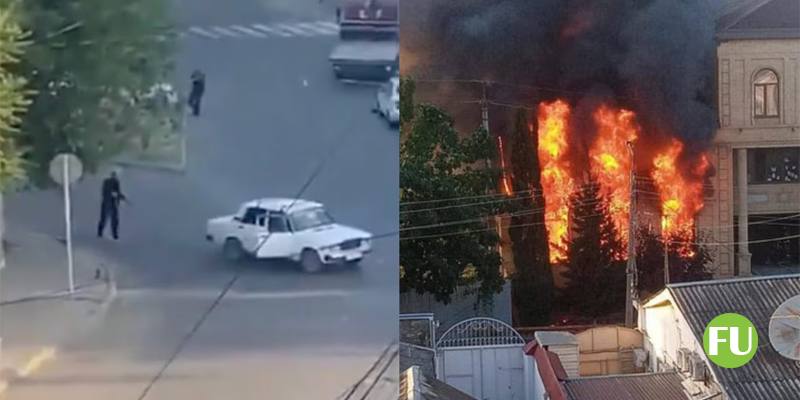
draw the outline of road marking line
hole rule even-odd
[[[328,21],[318,21],[314,24],[321,26],[329,28],[338,32],[340,29],[340,25],[336,23]]]
[[[293,35],[291,34],[278,29],[274,28],[261,24],[254,24],[250,26],[265,32],[272,34],[276,34],[283,37],[290,37]]]
[[[24,378],[29,376],[41,367],[45,363],[55,357],[56,350],[52,347],[47,347],[42,349],[33,357],[21,368],[17,372],[17,376]]]
[[[322,298],[323,297],[348,297],[357,294],[353,291],[337,290],[318,290],[296,291],[272,292],[245,292],[230,290],[224,299],[237,300],[260,300],[283,299]],[[171,290],[169,289],[126,289],[117,291],[120,298],[144,298],[153,299],[162,298],[205,299],[214,298],[219,295],[219,291],[208,289]]]
[[[248,28],[244,26],[238,25],[234,25],[230,27],[235,30],[243,33],[250,36],[253,36],[261,38],[267,38],[268,36],[263,33],[260,32],[253,29]]]
[[[338,30],[333,30],[329,28],[313,24],[314,23],[298,23],[297,26],[313,31],[322,35],[334,35],[338,33]]]
[[[291,32],[297,35],[306,36],[306,37],[313,36],[313,34],[305,31],[294,26],[293,26],[286,24],[277,24],[277,26],[283,29]]]
[[[241,35],[233,31],[223,27],[215,26],[211,28],[217,32],[223,35],[233,37],[240,37]]]
[[[213,39],[218,39],[221,37],[213,33],[199,27],[191,27],[189,30],[190,32],[203,36]]]
[[[234,291],[230,292],[226,297],[234,299],[293,299],[306,298],[329,297],[346,297],[351,296],[355,293],[349,291],[337,290],[319,290],[317,291],[306,291],[284,292],[267,292],[245,293]]]

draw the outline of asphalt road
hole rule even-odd
[[[323,170],[302,197],[323,202],[338,221],[378,233],[396,231],[398,218],[398,134],[370,112],[375,88],[336,83],[326,59],[337,38],[329,35],[216,40],[195,36],[184,37],[178,61],[178,78],[188,77],[194,67],[206,71],[207,86],[203,115],[188,122],[188,165],[185,174],[125,169],[120,180],[133,205],[123,207],[121,241],[101,240],[93,236],[99,205],[99,177],[88,177],[74,188],[75,243],[106,253],[115,261],[119,293],[99,329],[67,343],[53,362],[25,381],[15,383],[6,395],[9,400],[174,399],[334,399],[359,379],[397,336],[398,289],[397,282],[398,243],[395,237],[376,241],[374,251],[357,270],[343,269],[316,275],[305,275],[289,262],[252,262],[237,266],[229,265],[203,238],[206,218],[233,212],[240,202],[262,196],[294,196],[322,158],[330,157]],[[333,4],[283,0],[191,1],[177,1],[181,27],[333,19]],[[7,217],[43,232],[58,234],[62,224],[61,204],[57,191],[14,195],[7,201]]]

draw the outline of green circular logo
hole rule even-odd
[[[734,313],[726,313],[716,317],[709,322],[705,329],[703,337],[703,345],[705,353],[714,364],[724,368],[738,368],[748,363],[755,356],[758,346],[758,334],[752,322],[742,315]]]

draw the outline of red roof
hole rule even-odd
[[[524,349],[525,354],[534,357],[536,361],[538,371],[550,400],[569,400],[560,382],[567,379],[567,375],[557,355],[547,350],[541,346],[535,340],[529,342]]]

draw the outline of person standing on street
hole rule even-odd
[[[192,114],[195,116],[199,116],[201,103],[205,88],[205,76],[200,70],[195,70],[191,76],[192,86],[189,98],[189,105],[192,110]]]
[[[112,234],[114,240],[118,240],[119,236],[119,202],[127,199],[121,191],[120,183],[116,172],[111,172],[110,176],[103,181],[101,194],[102,198],[101,203],[101,210],[100,219],[98,224],[97,237],[103,237],[106,224],[110,218]]]

